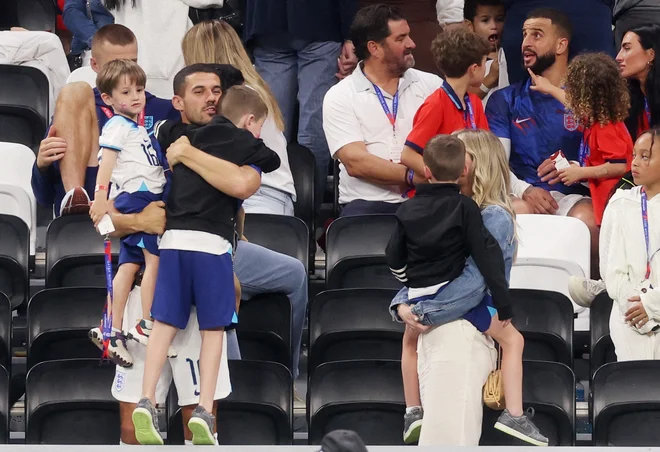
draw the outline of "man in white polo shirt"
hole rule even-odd
[[[374,5],[362,9],[357,14],[351,27],[350,36],[360,63],[354,72],[329,90],[324,99],[323,114],[324,130],[332,158],[340,160],[339,202],[342,207],[342,216],[382,213],[394,213],[405,199],[405,193],[424,178],[401,164],[400,159],[406,137],[410,133],[415,113],[427,97],[443,84],[438,76],[413,69],[414,59],[412,52],[415,46],[409,35],[410,29],[399,8],[382,5]]]

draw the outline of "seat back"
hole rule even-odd
[[[590,371],[590,378],[592,378],[597,369],[603,365],[608,363],[617,361],[615,350],[610,336],[609,323],[613,302],[607,293],[602,293],[595,298],[590,307]]]
[[[294,203],[294,208],[295,216],[304,221],[309,231],[310,247],[309,265],[313,266],[314,261],[313,246],[315,238],[315,178],[316,174],[315,165],[315,159],[313,153],[306,147],[297,143],[290,143],[287,148],[289,163],[296,191],[296,200]]]
[[[20,26],[32,31],[47,31],[55,33],[56,29],[56,22],[57,14],[56,3],[52,0],[21,0],[17,2],[18,4],[18,18]]]
[[[42,361],[78,358],[100,358],[100,351],[88,338],[89,329],[99,325],[106,299],[106,290],[102,288],[94,288],[79,287],[75,288],[64,288],[46,289],[39,292],[32,297],[28,304],[27,311],[27,329],[28,369]]]
[[[308,391],[309,444],[319,444],[325,434],[337,429],[348,429],[356,431],[367,445],[402,445],[401,424],[405,409],[400,361],[381,361],[359,360],[325,363],[318,367],[310,379]]]
[[[295,258],[301,261],[304,265],[306,270],[308,269],[309,249],[309,232],[306,226],[302,219],[282,215],[260,214],[246,214],[244,232],[245,237],[251,242],[272,250]],[[240,247],[240,243],[236,246]]]
[[[106,287],[104,261],[104,240],[95,229],[88,215],[66,215],[55,219],[48,226],[46,241],[46,288],[63,287]],[[112,238],[113,261],[116,265],[117,254],[119,250],[119,240]]]
[[[290,299],[284,294],[272,293],[258,295],[248,300],[243,300],[241,303],[237,328],[237,334],[241,338],[240,345],[242,358],[249,360],[270,361],[283,364],[290,369],[291,364],[292,309]]]
[[[523,361],[523,402],[525,407],[532,407],[535,411],[534,422],[543,434],[548,437],[550,446],[573,446],[575,442],[575,422],[576,418],[575,379],[573,371],[566,365],[559,363],[536,361]],[[492,410],[484,406],[484,412],[480,445],[491,446],[527,445],[524,443],[493,428],[501,412]]]
[[[341,289],[322,292],[316,296],[310,306],[309,315],[309,362],[308,367],[310,376],[318,366],[327,362],[365,359],[380,360],[400,360],[402,339],[404,324],[393,322],[387,307],[396,294],[396,290],[380,289]],[[337,313],[350,313],[350,315],[337,315]]]
[[[398,288],[402,286],[391,273],[385,259],[385,250],[396,224],[396,217],[392,215],[363,215],[365,216],[343,217],[336,220],[328,227],[326,242],[326,284],[328,289],[368,287],[377,288]]]
[[[10,404],[10,375],[7,369],[3,367],[0,367],[0,443],[5,444],[9,442],[10,432],[10,420],[11,418],[9,402]]]
[[[20,218],[15,216],[0,214],[0,291],[9,297],[13,309],[16,309],[19,305],[25,301],[28,293],[29,237],[29,230],[27,224]]]
[[[10,372],[11,368],[11,349],[12,327],[12,307],[9,298],[0,292],[0,365]],[[0,409],[2,401],[0,398]],[[0,442],[2,437],[0,434]]]
[[[34,198],[30,199],[29,195],[20,187],[12,185],[0,184],[0,213],[18,217],[27,225],[29,232],[29,254],[34,257],[36,250],[36,202]]]
[[[593,412],[593,437],[594,445],[601,446],[633,447],[638,446],[651,447],[660,443],[660,431],[658,427],[660,420],[660,386],[657,379],[660,374],[660,361],[653,360],[610,363],[604,365],[595,372],[592,383]]]
[[[572,367],[573,359],[573,312],[570,300],[561,293],[528,289],[511,289],[511,295],[514,302],[513,307],[514,314],[513,323],[525,338],[524,359],[546,361],[559,362]]]
[[[217,419],[219,435],[218,439],[221,445],[291,445],[293,441],[292,427],[293,421],[293,384],[291,374],[287,368],[279,364],[244,360],[230,360],[228,364],[232,383],[232,392],[227,398],[218,401]],[[168,413],[168,444],[184,444],[181,411],[178,405],[178,397],[173,384],[167,401]]]
[[[48,361],[37,364],[27,372],[25,407],[26,440],[28,444],[118,444],[120,439],[119,407],[117,401],[110,395],[116,367],[108,363],[101,364],[97,358],[74,360]]]

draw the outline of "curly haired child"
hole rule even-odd
[[[565,90],[551,85],[547,79],[530,72],[534,85],[531,89],[552,95],[571,109],[583,128],[583,139],[580,147],[579,162],[572,162],[569,166],[558,171],[564,184],[569,185],[586,181],[589,185],[596,221],[600,226],[605,206],[610,194],[619,180],[631,167],[633,144],[631,137],[623,122],[627,117],[630,104],[630,98],[626,82],[621,76],[616,62],[604,53],[589,53],[577,56],[569,65],[565,78]]]

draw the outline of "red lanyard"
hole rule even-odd
[[[651,274],[651,263],[649,231],[648,218],[647,195],[644,189],[645,188],[641,188],[641,209],[643,228],[646,246],[647,256],[646,272],[645,279],[648,280]]]
[[[138,125],[143,126],[144,128],[145,120],[145,114],[144,109],[139,113],[137,121]],[[114,113],[110,108],[103,106],[100,107],[108,119],[112,118],[114,115]]]

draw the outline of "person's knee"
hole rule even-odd
[[[512,206],[514,211],[517,215],[524,214],[534,214],[534,210],[531,205],[527,202],[519,198],[513,197],[511,198]]]
[[[95,108],[95,99],[93,90],[89,84],[85,82],[73,82],[63,86],[58,96],[56,103],[56,112],[60,111],[63,109],[79,109],[85,107],[85,106]]]
[[[286,289],[291,292],[292,292],[302,287],[307,285],[307,273],[305,267],[302,262],[297,259],[290,258],[287,264],[289,279],[289,287]]]
[[[522,334],[515,328],[511,328],[511,331],[506,336],[500,345],[508,352],[513,352],[517,354],[522,354],[524,347],[524,338]]]
[[[590,230],[597,227],[596,223],[595,218],[593,207],[591,201],[584,200],[579,202],[574,206],[570,210],[566,216],[572,217],[578,219],[587,225],[590,229]]]

